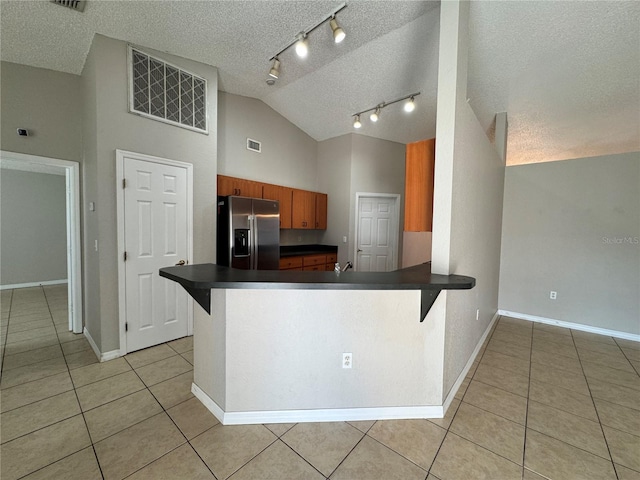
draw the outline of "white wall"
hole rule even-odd
[[[6,62],[1,62],[0,107],[2,118],[0,125],[0,141],[3,150],[67,160],[82,161],[82,129],[81,84],[79,76],[65,73]],[[17,136],[16,128],[27,128],[30,132],[30,137]]]
[[[65,176],[6,169],[2,169],[0,175],[0,216],[2,224],[0,231],[0,285],[14,285],[67,279],[66,194]]]
[[[464,368],[477,344],[498,308],[498,295],[504,164],[495,148],[491,145],[475,115],[466,101],[468,30],[468,2],[443,2],[441,8],[441,25],[436,156],[435,167],[432,269],[435,273],[468,275],[476,278],[476,286],[473,290],[443,291],[426,321],[441,322],[444,317],[445,333],[444,341],[443,394],[447,394]],[[476,320],[476,309],[480,310],[479,320]]]
[[[89,257],[85,263],[98,266],[85,281],[85,296],[99,296],[99,307],[91,311],[93,318],[87,320],[87,328],[103,353],[119,349],[117,265],[121,258],[118,252],[116,230],[116,176],[115,149],[121,149],[194,164],[194,254],[193,263],[215,262],[216,177],[217,169],[217,68],[142,47],[142,50],[207,79],[209,136],[136,115],[127,112],[127,43],[96,34],[91,47],[90,56],[83,72],[85,127],[86,134],[85,151],[87,158],[84,195],[85,206],[90,201],[96,202],[96,212],[86,214],[85,256]],[[92,247],[95,239],[99,239],[99,252],[95,252]]]
[[[625,154],[507,167],[505,183],[499,306],[503,310],[640,335],[640,152]],[[557,291],[557,300],[549,300],[550,290]]]

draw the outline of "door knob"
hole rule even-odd
[[[181,260],[179,262],[174,265],[179,266],[183,266],[187,264],[188,262],[189,261]]]
[[[362,249],[358,249],[357,251],[358,253],[364,251]]]

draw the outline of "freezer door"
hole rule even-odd
[[[279,243],[279,202],[270,200],[253,199],[253,234],[254,256],[251,268],[263,270],[279,270],[279,256],[280,252]]]
[[[252,250],[253,246],[252,241],[251,221],[252,209],[252,200],[248,198],[238,197],[229,197],[229,219],[230,223],[228,244],[230,249],[230,265],[232,268],[245,269],[250,269],[252,260]]]

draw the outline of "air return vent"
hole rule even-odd
[[[207,85],[206,80],[129,46],[129,111],[149,118],[203,133],[208,133],[207,124]]]
[[[66,7],[79,12],[83,12],[86,4],[86,0],[50,0],[50,2],[58,5]]]
[[[261,153],[261,142],[247,138],[247,149],[258,153]]]

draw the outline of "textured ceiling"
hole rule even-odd
[[[363,127],[358,133],[405,143],[435,136],[439,19],[439,2],[351,0],[337,18],[348,35],[343,44],[333,44],[327,24],[311,33],[309,58],[299,61],[291,49],[281,55],[281,75],[275,86],[266,86],[269,58],[293,40],[297,33],[314,25],[343,2],[339,1],[135,1],[88,0],[84,13],[77,13],[42,0],[23,1],[0,0],[0,56],[2,60],[72,73],[80,74],[93,37],[97,33],[214,65],[219,68],[219,89],[261,99],[315,139],[322,140],[354,131],[350,114],[420,90],[415,113],[406,115],[399,104],[384,109],[379,122],[373,126],[363,115]],[[469,83],[469,100],[484,128],[490,132],[495,112],[508,111],[509,121],[508,163],[513,164],[640,150],[640,2],[571,2],[477,1],[471,3]]]

